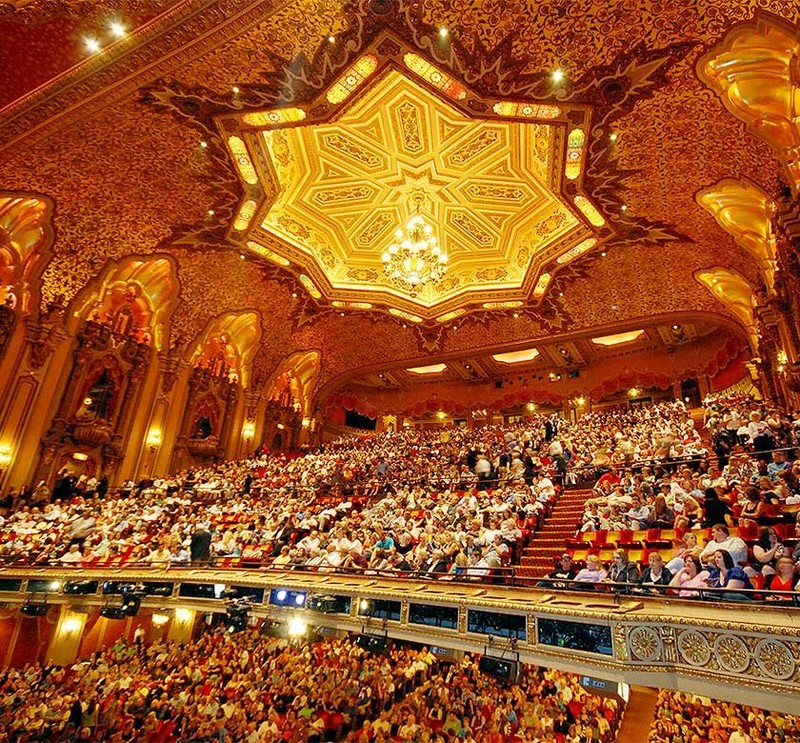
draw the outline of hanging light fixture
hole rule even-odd
[[[448,257],[433,234],[433,229],[420,214],[418,201],[416,213],[409,219],[404,229],[398,229],[395,234],[395,239],[381,255],[385,274],[394,285],[415,297],[424,286],[440,281],[446,273]]]

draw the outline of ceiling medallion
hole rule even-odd
[[[408,221],[404,229],[398,229],[395,234],[395,239],[381,255],[385,274],[393,285],[415,297],[425,285],[438,283],[444,276],[447,269],[448,256],[439,244],[437,238],[433,233],[433,227],[427,223],[420,213],[420,200],[416,199],[417,211]]]

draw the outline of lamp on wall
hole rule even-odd
[[[255,421],[248,420],[243,423],[242,432],[243,438],[247,441],[251,441],[255,435]]]
[[[156,428],[151,428],[146,439],[146,443],[152,453],[154,453],[160,446],[162,442],[162,433],[160,429]]]
[[[6,444],[2,444],[0,447],[0,477],[10,465],[12,460],[12,450],[10,445]]]

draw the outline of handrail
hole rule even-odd
[[[390,577],[401,579],[430,579],[463,582],[471,582],[502,583],[513,586],[517,585],[518,576],[516,572],[519,566],[476,567],[468,566],[463,569],[463,573],[434,573],[421,570],[399,570],[392,568],[338,568],[322,566],[260,564],[251,566],[243,565],[224,565],[214,561],[176,564],[159,562],[127,562],[116,564],[104,564],[100,562],[86,562],[62,563],[58,561],[31,561],[24,558],[15,559],[5,556],[0,559],[0,569],[25,569],[29,568],[44,569],[74,570],[78,573],[86,570],[109,571],[113,570],[116,577],[120,571],[149,570],[175,571],[177,576],[181,571],[196,570],[223,570],[265,573],[274,572],[279,573],[294,572],[317,575],[333,574]]]
[[[422,570],[399,570],[391,568],[341,568],[298,565],[220,565],[213,562],[188,564],[170,564],[143,562],[129,562],[112,565],[93,563],[61,563],[57,561],[45,561],[41,562],[0,558],[0,569],[49,568],[72,571],[85,576],[84,570],[104,571],[113,569],[115,581],[127,570],[164,570],[175,573],[176,580],[183,579],[185,570],[226,570],[250,575],[291,572],[310,575],[325,575],[329,574],[388,577],[405,580],[424,579],[472,583],[500,584],[512,586],[533,584],[537,587],[565,591],[598,591],[626,595],[651,595],[666,598],[688,599],[678,595],[682,590],[696,594],[697,599],[717,601],[727,603],[744,600],[754,603],[763,603],[800,608],[800,591],[774,591],[763,588],[759,589],[707,587],[696,588],[609,581],[591,582],[555,577],[532,578],[517,575],[519,566],[500,566],[492,568],[466,566],[461,573],[433,573]]]
[[[545,577],[537,581],[536,586],[553,590],[565,590],[598,591],[626,595],[647,595],[670,599],[692,600],[697,599],[727,603],[741,601],[752,603],[774,603],[782,607],[800,607],[800,591],[791,591],[750,588],[700,587],[688,587],[645,584],[614,581],[591,582],[557,577]],[[696,595],[690,597],[678,595],[684,590]]]

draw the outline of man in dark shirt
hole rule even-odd
[[[576,577],[577,572],[572,564],[571,556],[565,552],[560,558],[559,563],[555,569],[546,575],[545,579],[541,580],[538,585],[545,588],[558,588],[562,589],[571,587],[569,583],[563,582],[572,580]]]

